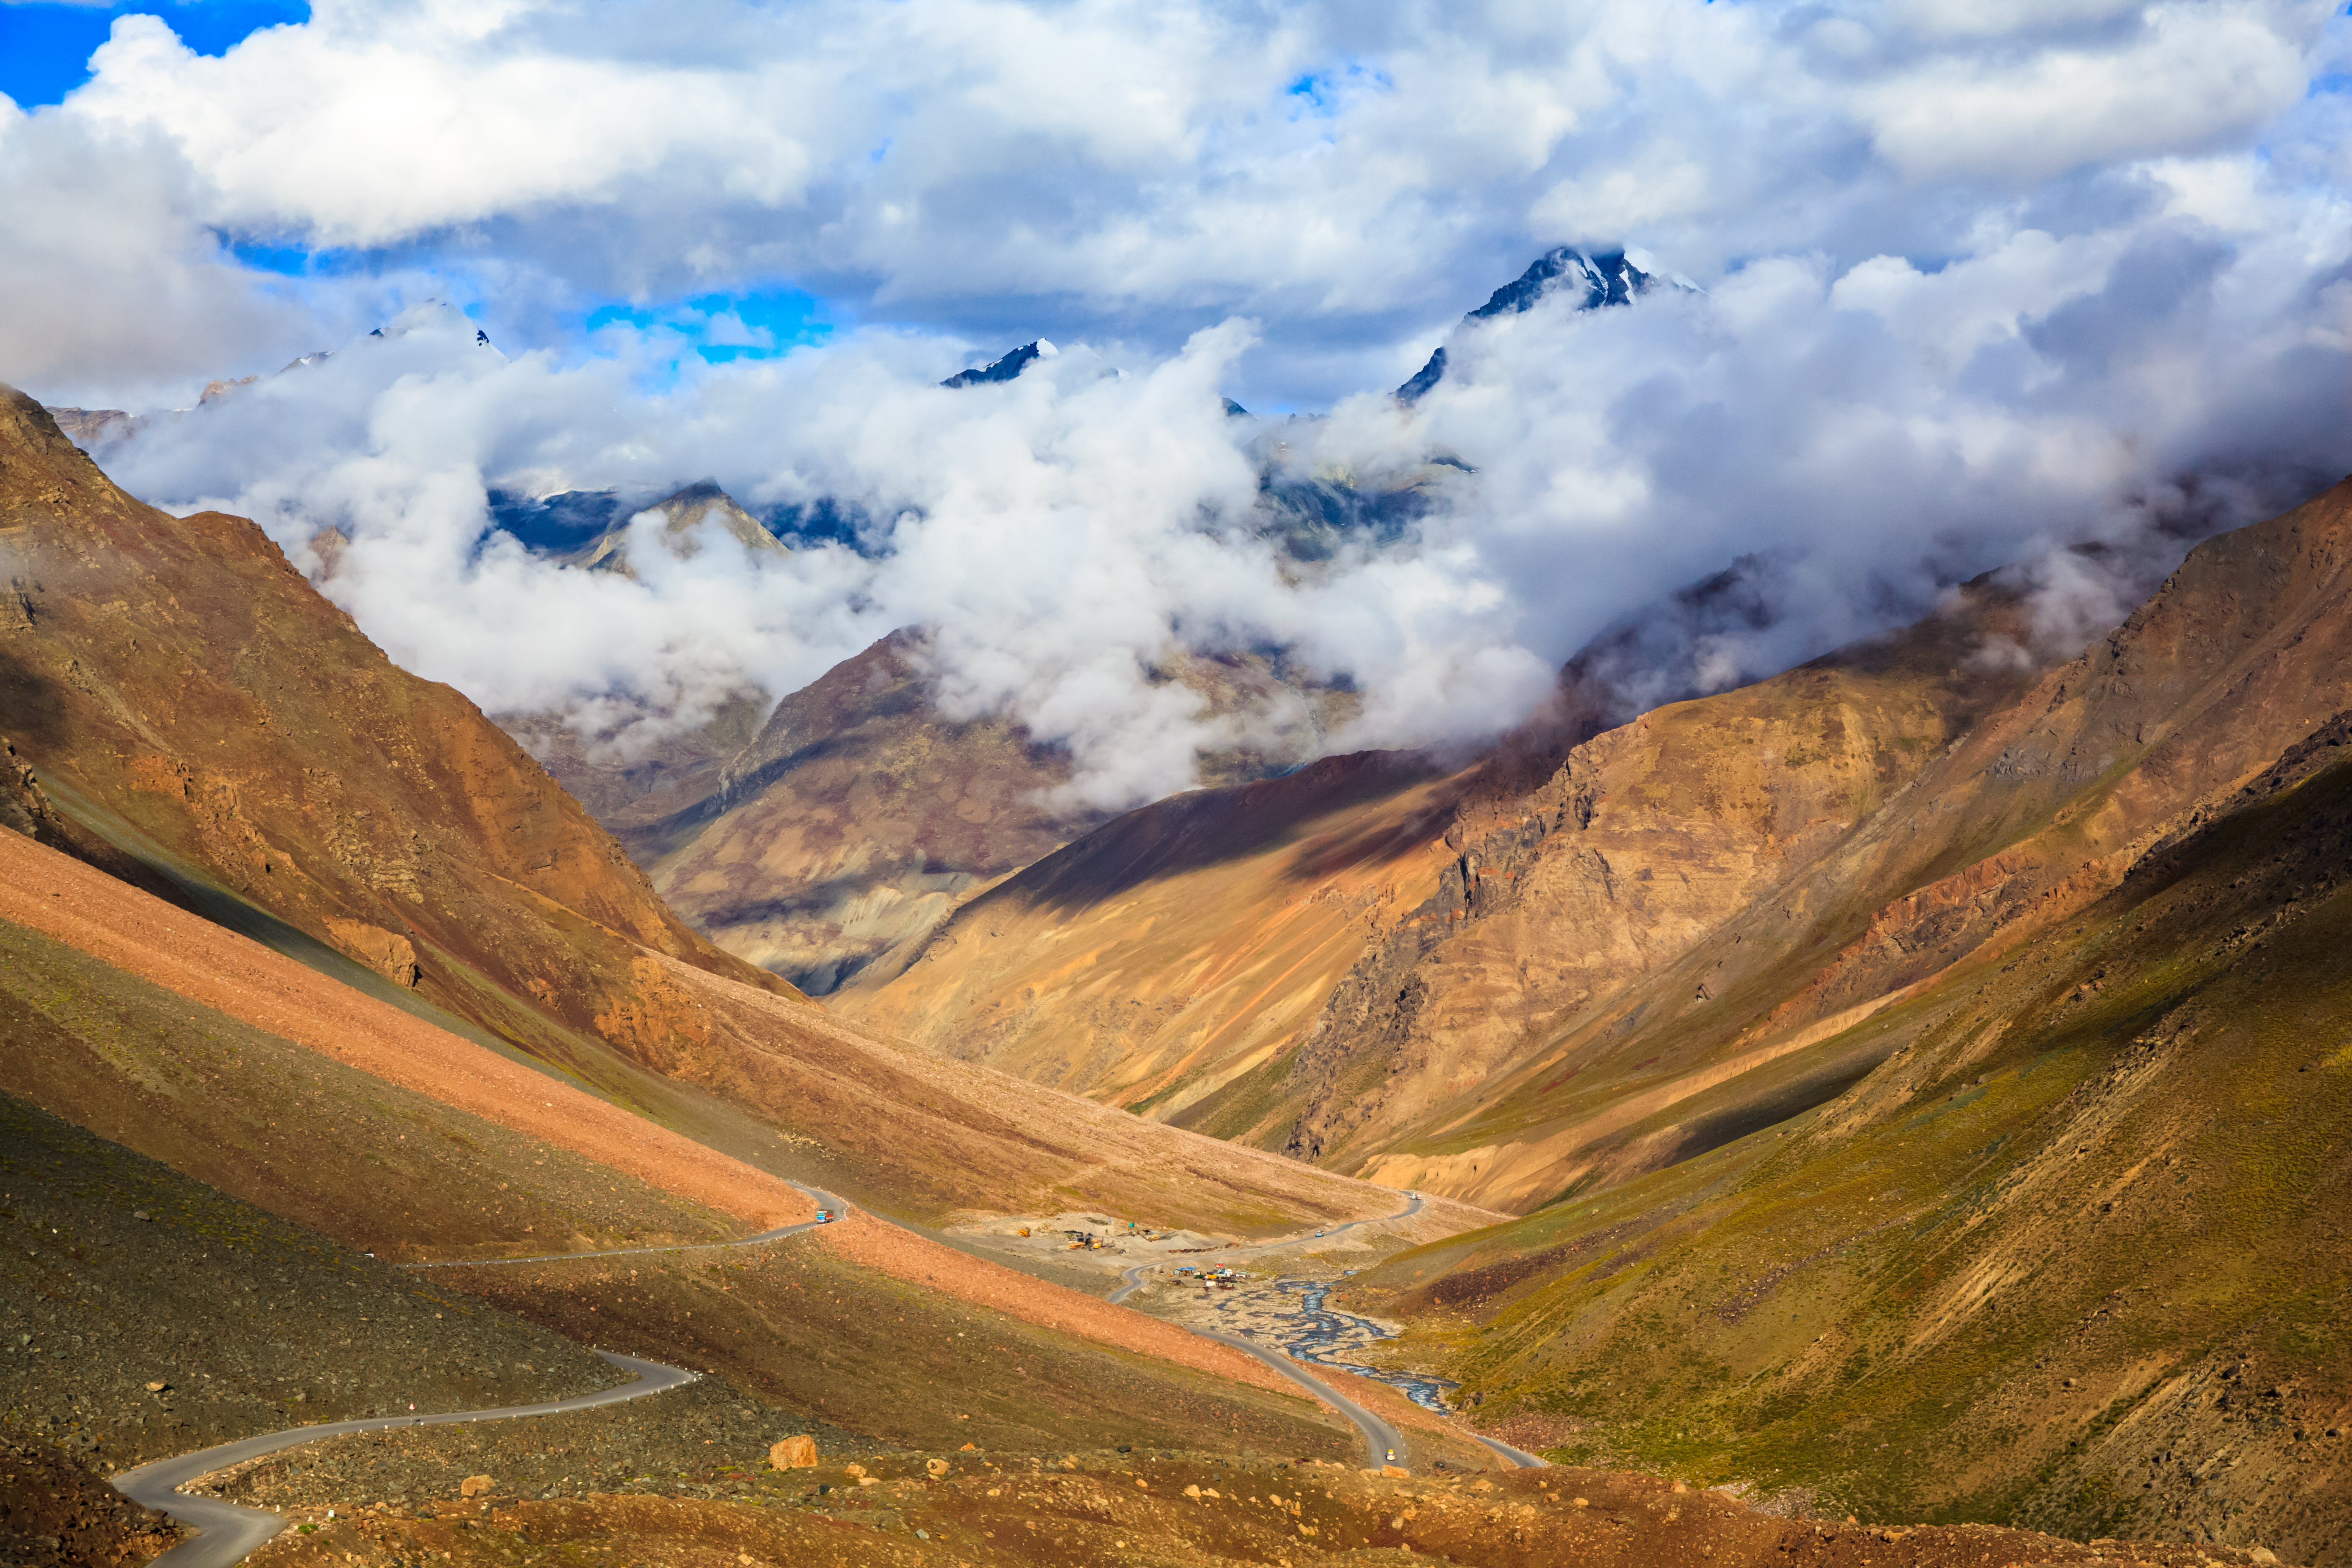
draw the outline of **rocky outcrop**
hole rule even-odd
[[[1289,1147],[1360,1172],[1523,1206],[1604,1171],[1619,1177],[1689,1152],[1706,1134],[1660,1107],[1660,1083],[1686,1083],[1688,1116],[1718,1115],[1718,1132],[1743,1126],[1720,1083],[1723,1064],[1743,1064],[1759,1105],[1787,1106],[1774,1043],[1861,1016],[1979,952],[2029,941],[2114,888],[2140,852],[2300,742],[2345,700],[2352,643],[2352,486],[2341,486],[2284,517],[2207,542],[2126,625],[2076,658],[2030,680],[1982,673],[1965,657],[1992,605],[1729,694],[1662,710],[1580,747],[1514,822],[1465,843],[1452,881],[1339,989],[1292,1074],[1311,1083]],[[1833,1093],[1863,1063],[1816,1080]],[[1797,1048],[1827,1054],[1840,1030]]]
[[[1265,838],[1246,815],[1188,798],[1118,819],[1013,879],[942,931],[902,980],[845,998],[847,1006],[961,1054],[1381,1181],[1518,1208],[1680,1161],[1841,1094],[1924,1025],[1901,1004],[1957,965],[2034,941],[2117,885],[2132,865],[2318,730],[2352,698],[2352,486],[2341,486],[2283,518],[2208,541],[2126,625],[2077,658],[2046,669],[1989,654],[2030,645],[2026,605],[1996,577],[1978,581],[1924,622],[1744,688],[1614,722],[1604,648],[1570,668],[1557,711],[1473,768],[1369,815],[1338,801]],[[1131,847],[1165,839],[1185,852],[1158,859]]]

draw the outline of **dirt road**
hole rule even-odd
[[[151,1463],[114,1477],[110,1484],[133,1500],[168,1514],[194,1533],[190,1540],[155,1558],[149,1568],[231,1568],[285,1527],[281,1516],[180,1491],[187,1483],[247,1460],[332,1436],[390,1428],[539,1416],[585,1409],[645,1397],[695,1381],[699,1374],[645,1360],[599,1350],[595,1352],[607,1362],[639,1374],[637,1382],[560,1401],[486,1410],[349,1420],[280,1430]],[[814,1229],[822,1222],[812,1219],[725,1243],[656,1247],[507,1258],[456,1260],[404,1265],[405,1268],[468,1268],[763,1245]],[[800,1188],[816,1205],[842,1212],[839,1200],[819,1189]]]
[[[547,1415],[638,1399],[696,1381],[698,1374],[636,1358],[599,1351],[604,1360],[639,1375],[636,1382],[559,1401],[488,1410],[346,1420],[265,1434],[142,1466],[112,1478],[110,1485],[135,1501],[167,1513],[195,1533],[191,1539],[152,1559],[149,1568],[230,1568],[285,1528],[282,1515],[181,1492],[180,1487],[245,1461],[331,1436],[394,1428]]]

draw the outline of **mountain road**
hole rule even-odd
[[[196,1534],[152,1560],[149,1568],[229,1568],[285,1528],[287,1521],[278,1514],[180,1491],[180,1487],[254,1458],[335,1436],[390,1429],[553,1415],[635,1400],[698,1380],[698,1373],[629,1356],[598,1350],[603,1360],[638,1375],[635,1382],[565,1399],[525,1405],[463,1412],[349,1419],[264,1434],[142,1466],[110,1479],[115,1489],[136,1502],[167,1513]]]
[[[150,1568],[230,1568],[286,1527],[281,1515],[180,1491],[190,1482],[247,1460],[332,1436],[392,1428],[520,1418],[571,1412],[646,1397],[695,1381],[700,1374],[643,1359],[597,1350],[603,1360],[637,1374],[636,1382],[562,1400],[474,1411],[351,1419],[280,1430],[150,1463],[111,1478],[110,1485],[135,1501],[166,1513],[195,1534],[152,1560]],[[732,1241],[487,1259],[457,1259],[404,1265],[408,1269],[491,1266],[764,1245],[815,1228],[824,1221],[813,1219]],[[820,1189],[800,1187],[819,1207],[843,1213],[841,1201]]]
[[[403,1427],[523,1418],[586,1409],[650,1396],[697,1380],[698,1373],[600,1349],[604,1360],[637,1375],[635,1382],[562,1400],[481,1410],[351,1419],[263,1434],[138,1467],[110,1479],[114,1488],[133,1500],[166,1513],[195,1534],[152,1561],[151,1568],[230,1568],[286,1527],[282,1515],[181,1491],[194,1480],[257,1458],[336,1436]],[[1286,1357],[1240,1337],[1194,1329],[1196,1333],[1255,1356],[1346,1417],[1362,1435],[1370,1465],[1398,1464],[1406,1446],[1396,1427],[1313,1376]],[[413,1270],[457,1267],[476,1268],[767,1245],[816,1228],[824,1220],[812,1219],[730,1241],[497,1258],[437,1260],[401,1266]],[[1106,1299],[1122,1303],[1156,1263],[1129,1269]],[[793,1184],[820,1207],[840,1216],[850,1205],[826,1191]],[[1415,1194],[1398,1214],[1328,1228],[1327,1237],[1363,1225],[1403,1218],[1419,1212],[1423,1201]],[[1479,1438],[1489,1448],[1522,1466],[1542,1463],[1491,1439]],[[1297,1245],[1313,1237],[1286,1238],[1233,1250],[1252,1254]]]

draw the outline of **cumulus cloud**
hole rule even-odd
[[[971,331],[1138,335],[1161,353],[1229,314],[1261,320],[1267,348],[1242,371],[1253,399],[1317,403],[1381,379],[1369,367],[1550,241],[1641,242],[1698,278],[1759,253],[1819,248],[1843,268],[1874,254],[1959,255],[1983,215],[2053,180],[2136,161],[2245,149],[2295,102],[2340,42],[2316,0],[1973,7],[1941,5],[1366,7],[1004,0],[816,1],[781,8],[706,0],[654,8],[512,0],[320,0],[308,24],[263,29],[217,58],[190,52],[159,16],[124,16],[58,117],[124,146],[129,163],[176,160],[194,182],[190,216],[230,234],[410,257],[498,274],[502,289],[678,297],[787,278],[867,313]]]
[[[126,484],[163,502],[248,511],[296,550],[330,524],[348,536],[330,588],[396,657],[488,705],[687,722],[748,684],[781,695],[898,625],[929,626],[939,699],[953,712],[1010,711],[1079,758],[1074,803],[1115,806],[1178,786],[1234,726],[1150,673],[1167,650],[1271,648],[1363,694],[1344,745],[1471,742],[1520,718],[1577,646],[1738,561],[1739,593],[1646,640],[1635,700],[1744,680],[1922,610],[1958,577],[2023,560],[2053,646],[2081,637],[2200,532],[2288,502],[2352,463],[2341,407],[2352,304],[2347,25],[2330,5],[2278,0],[1392,7],[987,0],[589,7],[515,0],[320,0],[310,19],[200,57],[154,17],[124,17],[62,108],[0,114],[0,282],[42,309],[0,314],[0,374],[58,401],[137,400],[346,345],[107,454]],[[754,508],[828,500],[866,521],[860,542],[753,558],[719,540],[683,561],[638,541],[635,579],[559,572],[487,528],[485,489],[610,487],[639,498],[708,475]],[[1463,325],[1463,310],[1556,242],[1633,246],[1696,285],[1590,314],[1565,304]],[[1267,527],[1261,476],[1337,493],[1411,486],[1412,519],[1305,562]],[[1008,384],[946,392],[938,380],[1046,332],[1067,349]],[[748,302],[806,289],[841,330],[811,346]],[[456,311],[421,308],[385,339],[363,330],[432,295],[468,306],[506,352],[481,350]],[[1444,341],[1448,374],[1411,409],[1384,395]],[[254,244],[333,254],[282,277],[241,263]],[[1223,395],[1328,415],[1289,424],[1227,418]]]

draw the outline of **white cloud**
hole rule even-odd
[[[2267,8],[2170,3],[2148,7],[2122,39],[2094,44],[2062,43],[2021,61],[2011,53],[1936,58],[1871,87],[1862,99],[1879,151],[1912,179],[1977,175],[2020,183],[2054,176],[2083,164],[2203,151],[2251,133],[2296,102],[2307,79],[2304,53],[2317,27]]]
[[[353,535],[333,590],[397,657],[498,708],[574,702],[690,716],[747,680],[785,691],[898,624],[931,625],[940,694],[957,711],[1012,710],[1082,757],[1079,799],[1114,805],[1184,784],[1194,749],[1232,740],[1187,694],[1145,679],[1167,644],[1283,646],[1366,694],[1352,745],[1474,739],[1524,713],[1559,658],[1633,607],[1747,555],[1772,614],[1696,627],[1656,681],[1739,679],[1920,607],[1951,577],[2089,534],[2116,546],[2095,584],[2064,562],[2039,568],[2055,638],[2073,635],[2185,531],[2242,517],[2351,457],[2342,422],[2352,111],[2324,79],[2352,65],[2352,26],[2320,0],[1904,0],[1892,4],[1387,7],[1097,0],[628,5],[320,0],[310,19],[203,58],[152,16],[121,19],[85,89],[33,116],[0,106],[0,374],[58,401],[191,402],[194,386],[341,341],[344,351],[148,434],[112,459],[142,494],[253,512],[292,544],[331,521]],[[656,489],[710,474],[751,505],[835,496],[881,520],[876,552],[642,558],[636,582],[559,574],[482,533],[486,483]],[[1219,395],[1333,408],[1289,432],[1298,471],[1380,477],[1443,447],[1468,464],[1403,536],[1308,571],[1249,531],[1257,460]],[[1554,308],[1458,329],[1460,313],[1558,240],[1631,244],[1707,287],[1587,318]],[[732,297],[752,288],[813,290],[851,328],[814,350]],[[1068,348],[1009,385],[951,395],[937,380],[1045,331]],[[295,279],[240,268],[223,239],[347,249]],[[358,334],[431,296],[471,306],[511,359],[475,350],[470,321],[430,311],[390,341]],[[1453,369],[1410,413],[1384,397],[1444,338]],[[583,341],[581,316],[618,295],[643,306],[626,321]],[[705,366],[687,342],[751,356]]]

